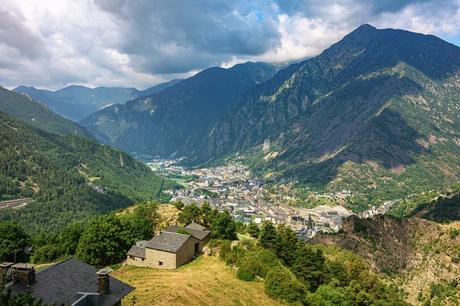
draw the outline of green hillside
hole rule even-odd
[[[33,126],[54,134],[65,135],[75,135],[89,137],[91,136],[85,130],[74,123],[57,115],[41,104],[33,100],[28,96],[11,91],[0,86],[0,111],[8,114],[15,118]]]
[[[27,226],[27,230],[39,230],[58,229],[75,220],[80,220],[101,213],[128,206],[136,201],[151,199],[159,199],[163,197],[162,191],[173,186],[170,182],[158,177],[148,168],[125,153],[80,137],[54,135],[24,124],[1,112],[0,115],[0,199],[8,199],[24,197],[33,197],[34,201],[22,209],[12,211],[0,210],[0,220],[13,219]]]

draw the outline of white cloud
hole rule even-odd
[[[362,23],[370,23],[380,27],[393,27],[437,35],[448,39],[460,34],[460,0],[442,1],[431,0],[401,1],[327,0],[323,1],[257,0],[207,0],[185,1],[176,0],[160,1],[140,0],[136,1],[114,0],[20,0],[3,0],[0,12],[0,84],[11,87],[21,84],[52,88],[60,87],[73,83],[96,86],[134,86],[142,88],[170,79],[186,76],[213,65],[227,66],[247,60],[283,62],[314,56]]]

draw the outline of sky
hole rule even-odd
[[[229,67],[237,63],[248,61],[265,61],[283,63],[299,60],[317,55],[323,50],[363,23],[368,23],[379,28],[400,28],[416,32],[435,35],[460,46],[460,0],[401,0],[325,0],[319,1],[305,0],[60,0],[1,0],[0,13],[0,85],[9,88],[24,85],[53,89],[75,84],[90,86],[116,86],[144,88],[172,79],[188,77],[203,69],[213,66]]]

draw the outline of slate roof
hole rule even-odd
[[[210,231],[208,230],[201,230],[190,228],[188,226],[184,228],[183,229],[195,238],[201,241],[202,240],[206,238],[210,233]],[[164,232],[168,232],[177,233],[178,230],[182,228],[176,225],[171,225],[164,230]]]
[[[175,253],[182,247],[187,240],[191,238],[191,235],[177,233],[175,232],[169,232],[165,231],[158,235],[153,237],[151,240],[146,243],[145,247],[158,250]]]
[[[145,247],[140,247],[136,245],[135,245],[133,246],[132,246],[130,250],[129,250],[127,254],[128,256],[132,256],[140,258],[146,258],[145,249]]]
[[[203,231],[208,229],[207,228],[201,225],[194,222],[191,223],[184,228],[188,229],[199,230]]]
[[[36,282],[30,287],[20,283],[17,283],[8,287],[13,294],[24,292],[30,292],[36,297],[41,299],[45,304],[70,305],[82,296],[78,292],[97,293],[98,289],[96,272],[99,270],[75,258],[70,258],[40,271],[36,272]],[[110,295],[100,296],[100,306],[111,306],[119,301],[129,293],[135,289],[129,285],[124,283],[113,277],[110,276]]]

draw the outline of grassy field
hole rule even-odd
[[[192,262],[175,270],[159,270],[125,266],[114,272],[113,276],[134,286],[136,290],[126,297],[122,302],[122,306],[133,305],[132,298],[136,297],[136,306],[149,305],[261,305],[268,306],[281,304],[269,298],[264,292],[263,284],[259,282],[245,282],[237,279],[234,272],[218,258],[202,256]]]

